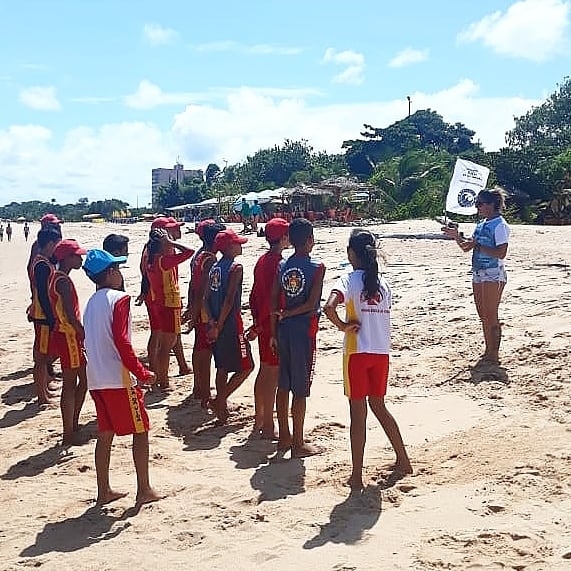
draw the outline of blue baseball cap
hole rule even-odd
[[[106,270],[112,264],[124,263],[128,260],[126,256],[121,256],[117,257],[112,255],[104,250],[98,249],[92,249],[87,251],[87,255],[83,264],[83,268],[88,276],[94,276]]]

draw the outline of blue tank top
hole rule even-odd
[[[486,220],[478,223],[473,234],[473,239],[480,245],[491,248],[496,248],[495,231],[498,225],[502,224],[505,220],[500,216],[490,220]],[[480,250],[473,250],[472,255],[472,270],[476,271],[495,268],[499,268],[499,258],[485,254]]]
[[[297,256],[294,254],[280,264],[279,275],[283,305],[284,309],[292,309],[305,303],[309,298],[314,278],[319,268],[324,265],[320,262],[314,261],[308,256]],[[280,323],[285,324],[291,322],[298,322],[301,324],[308,324],[311,320],[320,314],[320,303],[321,291],[313,310],[307,313],[283,319]]]
[[[234,260],[223,256],[219,261],[215,262],[210,270],[208,282],[209,294],[208,299],[209,311],[212,317],[216,320],[219,318],[226,296],[228,288],[229,275],[234,265]],[[242,283],[240,280],[233,303],[233,307],[227,319],[239,314],[241,307]]]

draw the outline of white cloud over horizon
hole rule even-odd
[[[143,30],[143,37],[147,43],[154,47],[173,43],[178,37],[178,32],[173,29],[165,27],[155,23],[149,23],[144,25]]]
[[[171,126],[162,128],[152,123],[134,122],[107,124],[95,129],[79,126],[67,131],[61,140],[55,138],[50,130],[40,125],[15,125],[0,131],[0,176],[4,182],[0,203],[54,197],[60,202],[74,202],[83,195],[91,200],[118,197],[134,205],[138,196],[140,205],[150,201],[151,168],[172,166],[178,155],[185,166],[205,168],[210,161],[221,164],[224,157],[232,164],[241,161],[258,150],[282,143],[284,139],[307,139],[314,149],[338,153],[344,140],[358,138],[364,122],[382,127],[406,116],[407,100],[372,101],[357,103],[320,104],[306,97],[268,94],[244,87],[228,92],[223,99],[190,104],[173,114]],[[474,81],[466,79],[435,93],[411,92],[412,110],[431,108],[441,114],[448,123],[461,122],[474,131],[488,151],[503,146],[505,132],[513,127],[513,117],[523,114],[539,101],[515,97],[497,98],[481,97]]]
[[[480,42],[500,55],[531,60],[539,63],[562,53],[566,50],[566,33],[569,27],[569,18],[571,11],[571,3],[563,0],[520,0],[511,5],[504,14],[500,10],[487,15],[480,20],[471,24],[458,35],[458,41],[467,43],[474,42]]]
[[[61,110],[61,105],[57,97],[56,87],[51,86],[35,86],[21,89],[19,96],[19,99],[22,104],[32,109],[44,111],[57,111]]]
[[[350,50],[338,51],[333,48],[327,48],[321,61],[326,64],[332,63],[336,65],[345,67],[345,69],[334,76],[332,80],[334,83],[358,85],[364,82],[365,59],[363,54]]]
[[[429,54],[429,50],[427,49],[421,50],[408,47],[396,54],[389,62],[389,67],[398,68],[422,62],[428,60]]]

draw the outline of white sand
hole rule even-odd
[[[472,368],[482,350],[481,334],[471,297],[469,259],[451,242],[436,238],[439,225],[430,221],[413,221],[370,227],[381,236],[390,262],[386,273],[394,292],[392,372],[387,400],[401,427],[416,473],[385,489],[385,482],[393,455],[380,428],[370,417],[365,464],[366,493],[356,499],[343,484],[349,475],[348,410],[341,383],[341,334],[322,318],[313,393],[308,402],[307,425],[309,436],[327,449],[321,456],[275,464],[268,461],[275,448],[271,443],[248,440],[253,414],[253,375],[233,400],[241,406],[227,427],[214,427],[213,417],[187,398],[192,388],[192,376],[173,378],[176,390],[164,400],[148,399],[151,422],[151,478],[156,488],[171,494],[164,501],[144,507],[137,515],[133,509],[135,480],[128,438],[116,439],[110,471],[114,487],[131,492],[127,497],[100,510],[95,508],[94,407],[88,396],[82,416],[84,443],[63,456],[59,447],[61,429],[58,409],[40,411],[34,401],[31,368],[32,331],[23,314],[29,297],[25,266],[29,249],[17,224],[12,243],[0,243],[0,506],[0,570],[39,567],[43,569],[191,569],[204,564],[210,569],[571,569],[571,398],[569,386],[571,290],[571,227],[514,226],[508,261],[509,280],[501,310],[504,332],[501,369],[485,371]],[[131,236],[131,257],[124,272],[128,292],[138,294],[138,260],[149,225],[64,224],[63,233],[89,247],[99,246],[107,232],[123,232]],[[324,298],[343,269],[349,228],[317,229],[315,254],[327,264]],[[247,301],[255,259],[265,250],[264,240],[253,237],[244,249],[245,283],[243,303]],[[147,332],[145,309],[134,307],[134,346],[143,355]],[[83,305],[94,288],[81,271],[72,273]],[[188,266],[181,267],[182,290],[187,288]],[[192,336],[183,336],[189,362]],[[184,243],[197,245],[195,235],[183,235]]]

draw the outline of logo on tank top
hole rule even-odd
[[[216,292],[220,290],[221,284],[221,271],[219,267],[214,267],[210,272],[209,278],[210,286],[210,290]]]
[[[304,290],[306,281],[303,271],[299,268],[293,267],[286,270],[282,276],[281,283],[282,281],[282,286],[286,293],[290,297],[296,297]]]

